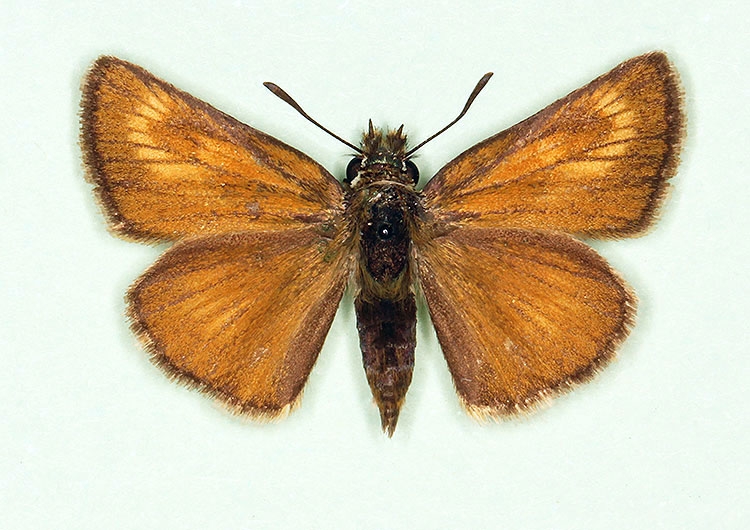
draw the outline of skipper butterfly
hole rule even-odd
[[[167,375],[205,391],[238,412],[261,418],[277,418],[295,406],[318,355],[347,285],[352,287],[364,367],[386,433],[392,436],[412,375],[416,337],[416,296],[423,295],[460,399],[470,413],[479,417],[497,417],[520,412],[590,377],[611,360],[632,325],[636,300],[631,290],[603,258],[577,238],[621,238],[639,235],[652,225],[677,165],[684,124],[678,75],[664,54],[656,51],[629,60],[520,123],[472,147],[447,164],[420,189],[413,153],[401,128],[387,132],[369,125],[358,147],[338,138],[355,151],[342,182],[305,154],[237,120],[130,63],[113,57],[99,57],[86,76],[83,89],[81,142],[86,169],[113,233],[138,242],[175,243],[131,287],[126,297],[132,328]],[[268,82],[266,86],[316,124],[282,89]],[[464,114],[491,74],[477,84],[459,118]]]

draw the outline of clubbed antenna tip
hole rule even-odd
[[[299,112],[302,116],[328,134],[359,153],[362,153],[361,149],[355,146],[329,130],[308,115],[292,97],[277,85],[271,82],[263,82],[264,86],[268,89],[275,95]]]
[[[460,114],[456,118],[443,128],[417,145],[406,153],[407,158],[410,156],[416,151],[451,127],[461,119],[467,112],[473,102],[485,86],[494,73],[488,71],[477,83],[470,95]]]

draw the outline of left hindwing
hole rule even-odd
[[[296,403],[325,339],[342,295],[349,273],[348,255],[339,241],[331,240],[309,228],[305,229],[211,236],[177,244],[166,252],[132,287],[128,295],[129,311],[134,329],[150,350],[154,361],[170,375],[210,393],[239,412],[262,417],[276,417],[289,410]]]

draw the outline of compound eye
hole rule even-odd
[[[410,159],[405,162],[407,176],[411,178],[413,183],[416,185],[419,179],[419,172],[417,167]]]
[[[345,182],[350,184],[357,176],[361,167],[362,162],[362,158],[358,157],[355,157],[347,164]]]

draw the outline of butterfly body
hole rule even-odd
[[[412,377],[416,339],[416,297],[423,296],[461,403],[473,416],[495,418],[527,410],[591,377],[611,360],[633,324],[636,300],[631,289],[600,255],[576,237],[615,238],[637,236],[653,224],[676,166],[685,124],[677,73],[663,53],[653,52],[629,60],[520,123],[464,151],[420,188],[402,128],[384,133],[370,125],[357,152],[340,182],[307,155],[237,120],[130,63],[111,57],[100,57],[88,73],[83,87],[81,140],[87,175],[115,234],[141,242],[174,243],[131,287],[127,296],[130,324],[153,358],[169,376],[209,393],[237,412],[261,418],[278,418],[297,405],[348,283],[352,287],[364,368],[386,433],[392,435]],[[479,82],[461,116],[488,78],[488,74]]]
[[[363,135],[362,154],[354,158],[348,167],[346,189],[347,216],[353,224],[351,232],[358,241],[355,277],[355,310],[365,373],[376,403],[379,407],[383,429],[391,435],[394,431],[400,410],[412,378],[416,340],[416,311],[415,290],[416,276],[412,236],[424,212],[420,193],[415,188],[418,177],[415,166],[408,160],[405,153],[406,139],[401,129],[385,133],[372,127]]]

